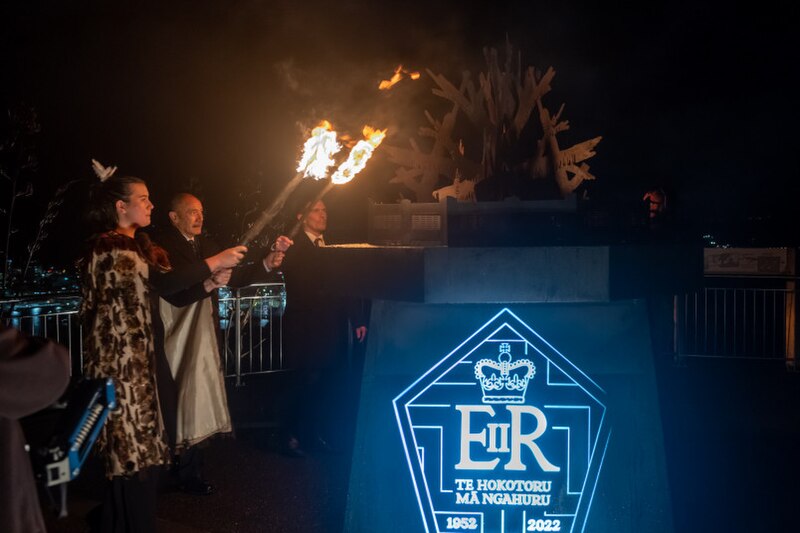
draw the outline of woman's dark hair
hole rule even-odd
[[[145,184],[144,180],[131,176],[112,176],[103,181],[94,183],[90,189],[88,210],[85,215],[92,228],[92,236],[87,243],[92,243],[99,234],[116,229],[118,221],[115,203],[120,200],[128,203],[131,193],[130,186],[137,183]],[[145,232],[136,232],[135,239],[139,253],[146,261],[162,270],[167,270],[171,268],[167,253],[161,248],[151,241]]]
[[[118,176],[114,175],[101,182],[97,181],[90,189],[88,209],[85,216],[90,225],[93,232],[99,233],[115,229],[118,223],[118,219],[115,205],[118,200],[129,201],[131,192],[130,185],[136,183],[145,184],[142,179],[130,176]]]

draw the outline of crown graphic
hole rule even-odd
[[[479,381],[482,388],[484,403],[523,403],[528,383],[535,373],[535,366],[529,359],[518,360],[512,363],[510,352],[511,348],[509,343],[501,343],[499,347],[499,354],[496,361],[489,359],[482,359],[476,363],[474,368],[476,377]]]

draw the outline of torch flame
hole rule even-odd
[[[346,183],[353,179],[357,173],[363,169],[370,158],[375,148],[377,148],[386,136],[386,130],[377,130],[369,126],[365,126],[362,132],[366,140],[359,140],[351,150],[347,160],[340,165],[337,170],[331,177],[331,183],[338,185]]]
[[[303,154],[297,168],[297,172],[302,172],[304,177],[311,176],[318,180],[323,179],[326,175],[329,167],[335,163],[332,156],[340,151],[342,147],[336,140],[336,132],[332,130],[332,126],[329,122],[325,120],[320,125],[313,129],[311,137],[305,142]]]
[[[388,80],[382,80],[379,85],[379,90],[386,90],[392,87],[402,79],[402,65],[400,65],[396,68],[392,77]]]
[[[412,80],[416,80],[420,78],[420,72],[410,72],[404,69],[403,68],[402,64],[397,66],[392,77],[388,80],[382,80],[379,85],[379,90],[388,90],[403,79],[404,74],[409,76]]]

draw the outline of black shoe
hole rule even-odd
[[[298,439],[294,437],[290,437],[286,442],[281,452],[284,455],[291,458],[305,458],[305,452],[301,448]]]
[[[201,479],[197,479],[182,483],[179,487],[180,491],[190,495],[199,496],[207,496],[213,494],[215,491],[215,487],[206,481]]]

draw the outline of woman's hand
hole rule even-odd
[[[217,286],[222,286],[227,285],[231,278],[232,274],[232,268],[226,268],[214,272],[211,278]]]
[[[232,273],[232,268],[226,268],[224,269],[218,270],[212,273],[212,276],[204,281],[204,287],[207,293],[213,290],[227,285],[230,280]]]

